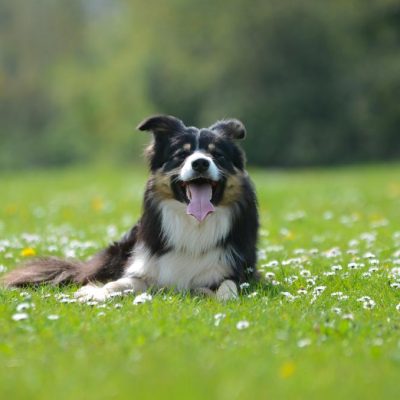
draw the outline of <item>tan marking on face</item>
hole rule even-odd
[[[239,199],[242,194],[242,173],[237,173],[236,175],[232,175],[228,177],[226,184],[225,189],[222,200],[220,204],[223,205],[229,205],[235,202]]]
[[[173,192],[171,188],[170,181],[170,176],[158,171],[153,175],[153,187],[155,195],[159,197],[161,199],[170,199],[174,198]]]
[[[216,147],[215,146],[213,143],[210,143],[208,146],[208,151],[210,152],[214,151]]]
[[[183,149],[186,151],[190,151],[191,149],[191,145],[190,143],[186,143],[183,145]]]

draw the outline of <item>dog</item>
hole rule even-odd
[[[245,169],[245,155],[235,142],[246,138],[245,126],[237,119],[220,120],[206,130],[185,126],[181,120],[172,116],[159,115],[150,117],[138,125],[138,130],[151,132],[153,136],[151,144],[146,150],[150,171],[143,202],[143,213],[137,224],[118,241],[113,243],[87,261],[63,260],[54,257],[34,259],[8,273],[2,280],[6,287],[20,287],[45,283],[55,285],[76,283],[83,286],[74,294],[81,301],[104,301],[110,297],[126,293],[140,293],[150,289],[169,288],[184,292],[191,291],[215,297],[223,301],[237,298],[240,284],[258,279],[256,264],[256,248],[259,224],[257,201],[253,185]]]

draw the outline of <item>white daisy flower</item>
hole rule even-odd
[[[236,327],[238,330],[242,330],[247,329],[250,325],[250,323],[246,320],[242,320],[238,322],[237,321]]]
[[[346,313],[348,314],[343,314],[342,317],[342,319],[347,320],[354,320],[354,315],[351,313]]]
[[[215,314],[214,317],[215,322],[214,323],[215,326],[219,326],[220,322],[226,317],[226,314],[222,313],[217,313],[219,314]]]
[[[17,321],[25,320],[29,318],[28,314],[26,313],[16,313],[12,315],[12,320]]]
[[[23,303],[18,304],[16,308],[17,312],[21,312],[27,310],[31,308],[33,308],[33,304],[25,302]]]
[[[297,346],[300,348],[303,348],[308,346],[312,344],[311,339],[307,338],[303,338],[305,339],[301,339],[297,342]]]
[[[136,296],[133,302],[134,305],[142,304],[148,302],[152,300],[152,296],[149,294],[145,292],[144,292],[137,296]]]

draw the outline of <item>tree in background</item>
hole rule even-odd
[[[400,117],[400,6],[396,0],[350,1],[288,0],[256,1],[234,0],[228,2],[177,0],[160,2],[85,0],[21,2],[8,0],[0,5],[0,28],[3,40],[0,76],[0,167],[60,164],[97,159],[133,160],[148,139],[134,132],[134,126],[151,111],[175,114],[191,124],[206,126],[218,118],[232,116],[243,119],[250,132],[245,144],[249,159],[255,164],[285,166],[330,164],[393,159],[400,155],[399,121]]]

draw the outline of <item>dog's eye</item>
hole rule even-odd
[[[184,150],[182,150],[175,153],[174,158],[178,159],[182,159],[188,157],[190,153],[191,152]]]
[[[215,158],[219,161],[223,161],[225,160],[225,156],[224,155],[220,153],[216,153],[215,156]]]

